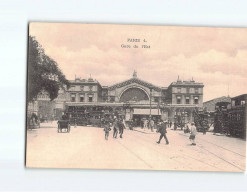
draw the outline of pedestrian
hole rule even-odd
[[[147,128],[148,120],[146,119],[144,119],[144,130]]]
[[[134,119],[134,127],[137,127],[137,119]]]
[[[192,145],[196,145],[195,141],[195,137],[197,133],[197,128],[196,130],[195,124],[193,121],[191,124],[190,133],[191,133],[189,138],[192,143]]]
[[[185,126],[184,133],[190,133],[191,126],[190,122],[187,122]]]
[[[118,121],[116,117],[113,118],[115,118],[113,124],[113,138],[117,138],[118,131],[119,129],[118,125]]]
[[[162,121],[161,119],[161,122],[158,127],[158,132],[161,134],[158,142],[157,142],[159,145],[161,140],[164,136],[165,141],[166,139],[166,143],[168,146],[169,142],[166,135],[167,131],[166,128],[167,130],[167,121]]]
[[[144,127],[144,120],[142,118],[140,121],[141,129],[145,128]]]
[[[152,132],[153,132],[154,126],[154,120],[152,118],[150,121],[150,127]]]
[[[107,122],[104,128],[105,134],[105,140],[108,140],[109,132],[110,130],[111,132],[110,124],[108,123]]]
[[[67,115],[64,113],[62,113],[62,118],[61,116],[62,120],[68,120]]]
[[[133,120],[130,120],[129,125],[129,129],[132,130],[133,130]]]
[[[124,128],[124,124],[121,118],[118,123],[119,130],[120,138],[122,138],[123,133],[125,126]]]
[[[124,127],[125,130],[127,126],[126,123],[124,116],[122,120]]]

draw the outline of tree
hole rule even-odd
[[[53,59],[46,55],[44,50],[42,47],[35,38],[36,37],[29,36],[28,61],[28,91],[27,98],[28,102],[30,102],[36,99],[38,94],[42,91],[46,91],[49,95],[51,101],[55,99],[58,95],[58,92],[60,88],[64,89],[65,87],[69,87],[69,82],[66,78],[65,76],[59,68],[58,65]]]

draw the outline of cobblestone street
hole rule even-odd
[[[161,144],[157,144],[160,134],[149,130],[145,130],[138,128],[134,130],[125,130],[122,138],[113,139],[111,130],[108,141],[104,139],[104,132],[102,128],[77,126],[76,128],[72,126],[70,133],[57,133],[57,125],[54,121],[53,123],[42,123],[40,129],[30,130],[27,131],[27,167],[60,168],[115,169],[172,170],[211,171],[226,171],[243,172],[245,169],[245,141],[238,138],[214,135],[209,132],[205,135],[199,133],[196,138],[197,145],[193,147],[190,143],[189,136],[182,131],[176,131],[169,129],[167,134],[170,144],[166,145],[165,140],[161,139]]]

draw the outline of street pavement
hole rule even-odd
[[[51,123],[42,123],[41,128],[32,130],[27,130],[26,159],[26,167],[53,168],[74,168],[97,169],[128,169],[151,170],[173,170],[196,171],[226,171],[241,172],[245,171],[246,153],[246,141],[238,138],[234,138],[220,135],[213,135],[210,131],[205,135],[199,133],[196,137],[197,146],[192,146],[189,139],[189,135],[180,130],[175,131],[168,128],[167,136],[170,143],[168,146],[163,138],[160,144],[157,144],[160,134],[147,129],[145,130],[138,128],[131,130],[124,130],[123,138],[113,139],[113,131],[111,131],[108,140],[105,140],[103,128],[91,127],[71,126],[70,133],[57,133],[57,125],[55,121]]]

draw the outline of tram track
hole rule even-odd
[[[202,146],[199,145],[197,146],[211,154],[212,155],[225,162],[238,169],[244,172],[246,170],[242,168],[241,167],[236,165],[237,164],[234,164],[228,160],[225,159],[213,152],[207,149]],[[223,147],[208,141],[207,141],[203,139],[199,139],[201,140],[208,143],[218,147],[238,156],[240,156],[240,157],[245,159],[246,157],[243,155],[236,152]],[[186,137],[190,137],[189,136],[179,133],[179,135],[182,135]]]
[[[220,159],[229,164],[240,170],[244,172],[245,170],[238,166],[225,159],[214,153],[208,150],[201,146],[199,146],[201,149],[206,150],[206,151]]]
[[[224,147],[218,145],[212,142],[202,139],[199,139],[205,142],[209,143],[213,145],[223,149],[235,154],[240,156],[246,158],[246,156],[238,153],[238,152],[233,151]],[[190,137],[184,134],[180,133],[178,134],[186,137]]]
[[[211,150],[206,149],[202,146],[199,145],[197,146],[211,154],[212,155],[223,161],[228,164],[244,172],[246,170],[242,168],[241,167],[236,165],[229,161],[221,157],[215,153],[210,151]],[[239,157],[245,158],[245,156],[236,152],[223,147],[208,141],[207,141],[203,139],[199,139],[201,140],[208,143],[223,149],[236,155],[241,156]],[[189,136],[179,133],[179,135],[186,136],[184,137],[189,137]]]
[[[137,154],[123,144],[118,140],[117,141],[118,143],[129,152],[133,155],[140,160],[150,168],[154,168],[142,158]]]
[[[222,161],[223,161],[228,164],[232,166],[241,171],[245,171],[246,170],[241,167],[235,164],[234,164],[228,160],[225,159],[221,157],[215,153],[210,151],[211,150],[208,150],[203,147],[198,145],[198,147],[206,151],[212,155],[216,157]],[[183,151],[183,155],[187,156],[188,157],[204,164],[206,164],[210,166],[218,169],[219,170],[224,170],[211,164],[207,163],[206,162],[199,159],[195,158],[188,154],[185,154]],[[211,142],[209,142],[205,140],[202,140],[209,143],[210,143],[210,144],[218,146],[218,147],[226,150],[227,151],[239,156],[243,158],[245,158],[245,156],[233,151],[226,148],[220,146]],[[149,142],[152,140],[144,138],[142,139],[145,140]],[[184,135],[182,136],[188,137],[188,136],[183,134],[178,134],[180,135]],[[160,153],[160,152],[156,150],[156,151]],[[140,140],[139,138],[138,140]]]
[[[194,160],[201,163],[214,168],[218,170],[219,170],[223,171],[224,170],[220,168],[208,163],[204,161],[191,156],[192,155],[187,154],[186,155],[184,151],[181,156],[186,156],[186,157]],[[136,139],[131,136],[128,136],[128,138],[130,138],[136,142],[138,142],[142,144],[144,143],[146,144],[148,142],[150,144],[150,141],[154,141],[152,140],[141,137],[144,139]],[[158,149],[157,148],[156,146],[152,145],[149,145],[154,151],[163,156],[167,157],[167,154]],[[180,161],[175,159],[176,158],[169,158],[179,163],[182,163],[180,159]],[[182,152],[178,151],[176,151],[180,153]],[[163,151],[165,151],[164,149]]]

